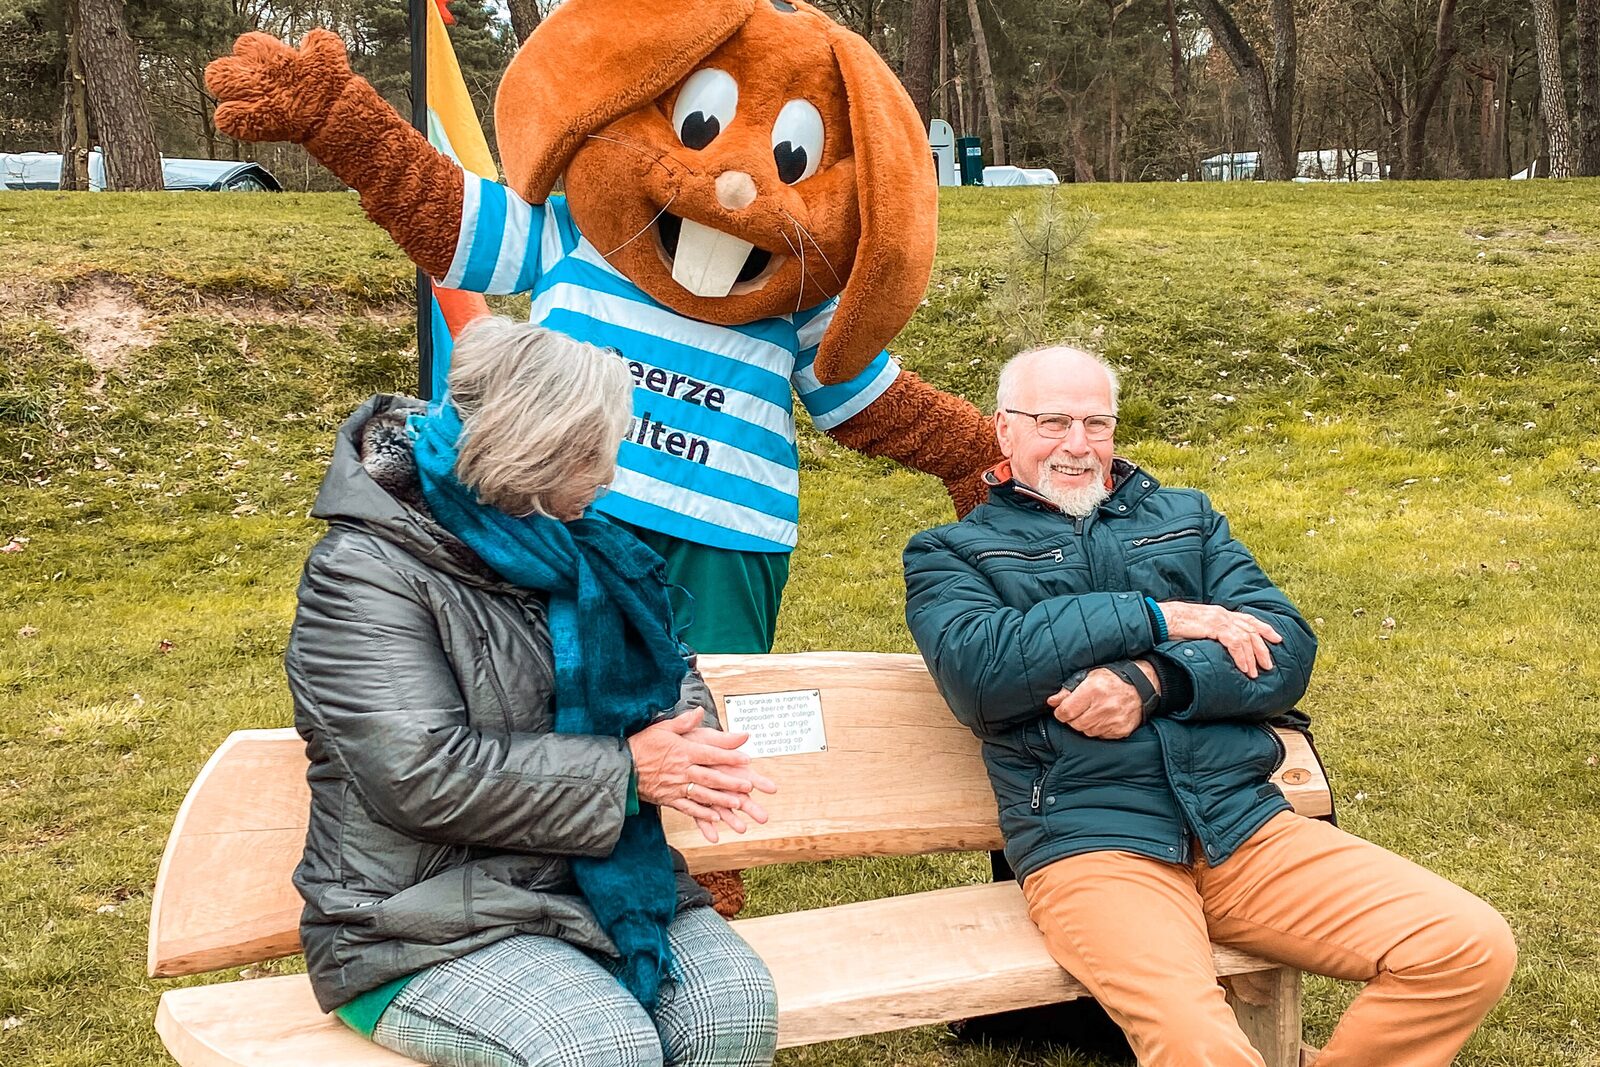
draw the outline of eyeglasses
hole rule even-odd
[[[1066,437],[1075,422],[1081,423],[1087,439],[1091,441],[1104,441],[1112,438],[1117,424],[1117,417],[1113,415],[1096,415],[1077,417],[1062,413],[1033,413],[1007,408],[1005,413],[1026,416],[1033,419],[1039,436],[1048,439],[1061,439]]]

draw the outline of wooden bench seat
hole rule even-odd
[[[826,751],[762,760],[763,769],[781,783],[767,824],[710,846],[684,819],[668,813],[668,835],[696,871],[852,856],[901,855],[998,847],[996,812],[975,739],[950,716],[918,657],[881,654],[803,654],[784,656],[703,657],[702,666],[720,703],[728,695],[818,690],[826,726]],[[780,1046],[796,1046],[1081,997],[1086,991],[1049,958],[1015,883],[966,886],[738,921],[733,926],[767,962],[778,986]],[[302,848],[308,806],[303,745],[291,730],[234,733],[207,764],[183,804],[163,859],[152,909],[149,968],[155,976],[189,974],[260,961],[297,952],[300,901],[288,879]],[[291,975],[170,990],[161,997],[156,1030],[183,1067],[250,1067],[285,1064],[401,1065],[412,1062],[369,1043],[317,1009],[305,976]],[[1270,1003],[1234,1006],[1246,1031],[1272,1067],[1293,1067],[1300,1059],[1299,975],[1245,954],[1216,946],[1218,974],[1270,972]],[[1330,796],[1303,738],[1288,733],[1289,755],[1277,778],[1303,815],[1326,814]]]

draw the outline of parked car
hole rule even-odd
[[[241,161],[169,158],[162,158],[165,189],[170,190],[225,191],[282,191],[281,184],[259,163]],[[62,158],[60,153],[31,152],[27,153],[0,153],[0,188],[56,190],[59,186]],[[92,150],[89,154],[90,191],[102,191],[105,187],[104,164],[100,150]]]

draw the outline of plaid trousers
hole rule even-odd
[[[608,963],[556,938],[519,934],[424,971],[411,980],[380,1017],[372,1037],[377,1044],[434,1067],[764,1067],[771,1064],[776,1046],[776,996],[768,969],[743,940],[711,908],[695,908],[680,914],[667,931],[674,958],[653,1018],[615,979]]]

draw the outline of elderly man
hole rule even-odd
[[[1325,823],[1299,817],[1268,779],[1284,754],[1268,723],[1290,711],[1308,685],[1317,642],[1303,618],[1198,491],[1160,488],[1152,475],[1113,454],[1118,382],[1108,366],[1090,353],[1051,347],[1018,355],[1001,373],[994,426],[1006,461],[988,474],[989,499],[965,520],[918,534],[906,548],[907,618],[914,637],[953,712],[981,738],[1011,864],[1053,957],[1088,988],[1124,1030],[1144,1067],[1262,1067],[1216,984],[1210,940],[1302,969],[1365,984],[1318,1058],[1318,1067],[1437,1067],[1448,1063],[1504,992],[1515,964],[1515,945],[1505,920],[1484,901],[1413,863]]]

